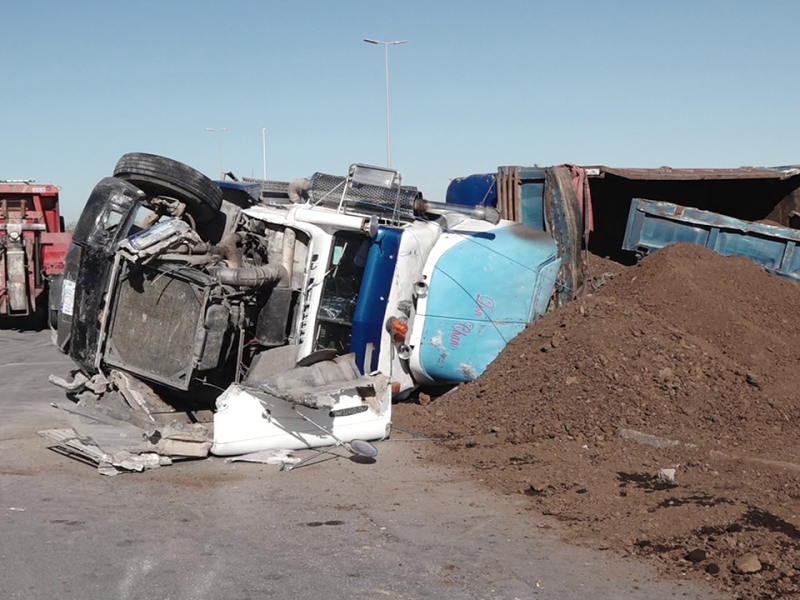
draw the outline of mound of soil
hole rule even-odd
[[[702,578],[741,597],[775,598],[800,593],[800,450],[796,425],[800,422],[800,289],[795,283],[772,276],[745,258],[721,257],[699,246],[675,245],[659,251],[631,268],[592,257],[594,293],[548,315],[512,341],[481,378],[424,404],[404,403],[395,407],[395,424],[447,441],[427,447],[429,459],[471,469],[489,485],[504,492],[530,496],[530,508],[566,522],[581,543],[656,560],[668,575],[681,578]]]

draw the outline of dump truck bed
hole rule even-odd
[[[634,198],[631,207],[623,247],[641,256],[674,243],[684,242],[700,245],[726,256],[734,255],[746,257],[765,267],[769,272],[793,280],[800,280],[800,252],[795,251],[800,239],[800,230],[769,223],[748,221],[710,212],[669,203]]]

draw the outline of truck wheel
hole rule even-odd
[[[143,153],[127,153],[120,158],[114,170],[114,176],[132,183],[149,195],[167,195],[186,203],[187,209],[198,222],[210,221],[219,213],[222,200],[222,191],[214,182],[198,171],[188,166],[165,157]]]

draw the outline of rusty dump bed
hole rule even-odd
[[[786,227],[795,226],[800,207],[800,165],[792,165],[772,168],[746,167],[727,169],[685,169],[666,167],[650,169],[592,166],[582,167],[586,173],[593,208],[594,226],[590,247],[597,254],[624,261],[623,240],[632,201],[637,198],[670,203],[746,221],[766,221]]]
[[[64,231],[64,223],[59,211],[59,191],[57,186],[26,181],[0,180],[0,316],[25,316],[37,313],[43,314],[47,308],[44,293],[57,277],[63,273],[65,256],[72,237]]]
[[[794,165],[778,167],[701,168],[674,168],[666,166],[655,168],[613,168],[601,165],[584,167],[589,176],[603,176],[607,174],[633,180],[717,180],[766,179],[783,180],[800,174],[800,165]]]
[[[24,181],[6,181],[0,180],[0,223],[6,223],[9,219],[21,215],[31,223],[41,223],[45,225],[45,231],[52,233],[59,233],[64,231],[60,220],[58,187],[51,184],[40,184]]]

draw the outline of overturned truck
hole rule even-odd
[[[163,427],[180,411],[214,410],[206,439],[180,430],[174,439],[201,445],[173,444],[173,455],[234,455],[268,450],[313,448],[361,440],[381,440],[390,434],[392,400],[424,384],[455,384],[476,378],[515,335],[554,305],[571,300],[582,285],[583,207],[572,193],[551,193],[543,204],[546,227],[539,230],[503,219],[494,208],[430,202],[392,170],[354,163],[345,177],[319,173],[290,182],[213,182],[192,168],[164,157],[135,153],[121,157],[112,175],[96,185],[79,220],[68,256],[58,320],[57,344],[79,367],[72,382],[52,378],[81,399],[84,409],[125,404],[145,432],[123,450],[166,454]],[[101,452],[96,462],[115,464],[110,455]]]

